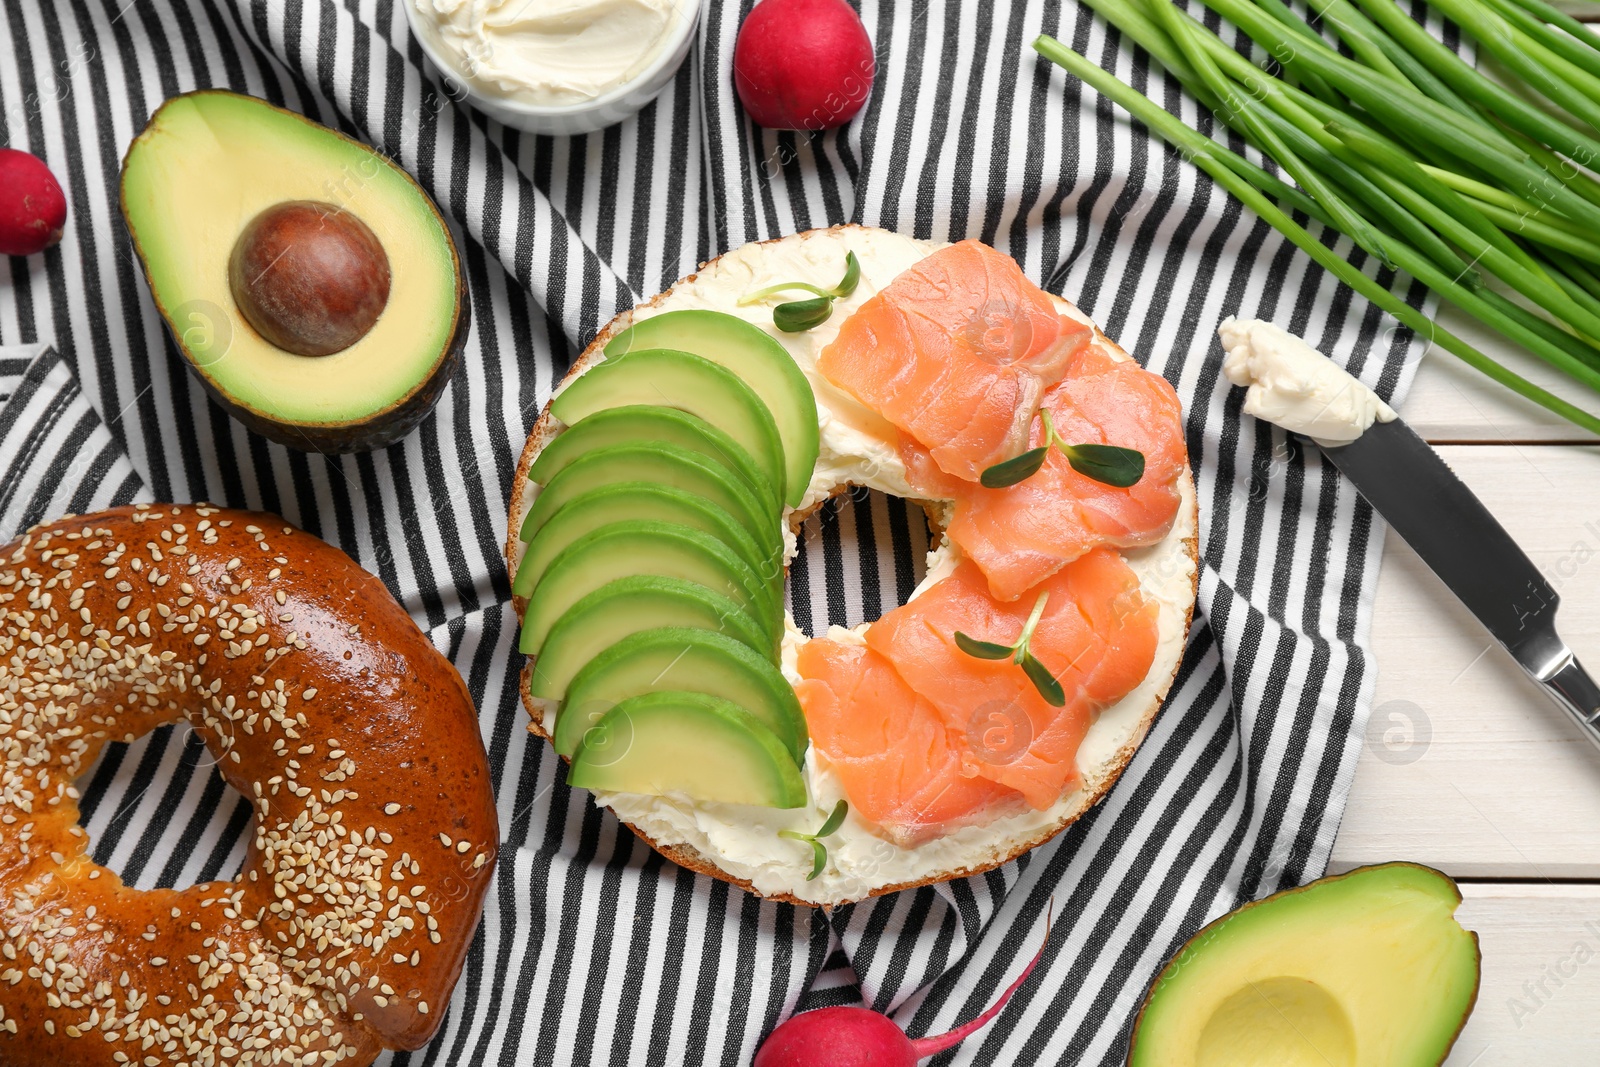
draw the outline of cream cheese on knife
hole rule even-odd
[[[1226,354],[1222,372],[1231,383],[1248,389],[1243,409],[1246,413],[1305,436],[1322,445],[1336,446],[1354,441],[1376,422],[1390,422],[1398,416],[1375,392],[1303,340],[1268,321],[1235,319],[1230,316],[1217,329]]]

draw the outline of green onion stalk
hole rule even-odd
[[[1541,0],[1429,0],[1521,82],[1511,89],[1491,81],[1434,38],[1392,0],[1331,0],[1320,5],[1321,33],[1279,0],[1203,0],[1270,56],[1278,77],[1259,66],[1169,0],[1086,0],[1095,10],[1170,72],[1215,117],[1276,163],[1288,182],[1198,131],[1054,38],[1041,35],[1035,50],[1128,111],[1335,276],[1419,334],[1493,380],[1590,432],[1600,433],[1600,417],[1523,377],[1430,319],[1299,225],[1290,211],[1337,230],[1386,267],[1402,270],[1472,317],[1590,390],[1600,392],[1600,185],[1588,168],[1600,161],[1600,36]]]

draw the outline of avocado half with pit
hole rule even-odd
[[[1330,877],[1250,903],[1205,927],[1178,952],[1152,984],[1136,1024],[1128,1067],[1435,1067],[1443,1063],[1474,1005],[1479,982],[1480,955],[1476,935],[1460,926],[1453,915],[1462,898],[1454,882],[1436,870],[1408,863],[1389,863]]]
[[[431,411],[456,368],[469,330],[469,304],[456,241],[430,198],[404,170],[371,148],[303,117],[247,95],[204,89],[166,100],[128,150],[121,175],[121,209],[155,301],[181,353],[206,390],[247,427],[286,446],[308,451],[355,452],[382,448],[407,434]]]

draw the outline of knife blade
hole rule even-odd
[[[1600,748],[1600,689],[1560,637],[1554,624],[1561,599],[1555,589],[1472,491],[1453,472],[1436,451],[1400,419],[1373,425],[1351,444],[1319,445],[1323,452],[1546,693],[1571,715],[1587,738]]]

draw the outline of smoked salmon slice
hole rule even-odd
[[[799,652],[798,669],[803,679],[794,687],[805,714],[812,743],[840,780],[853,811],[902,846],[911,846],[960,826],[988,820],[1021,807],[1018,794],[989,780],[965,775],[959,738],[953,735],[940,713],[906,684],[886,659],[865,646],[818,638],[805,643]]]
[[[1038,588],[1049,596],[1029,648],[1060,683],[1067,697],[1064,707],[1051,706],[1012,660],[980,660],[960,650],[953,636],[958,630],[975,639],[1008,645],[1017,641],[1038,593],[1007,603],[992,598],[984,576],[970,560],[907,604],[888,613],[866,630],[866,644],[890,663],[907,685],[935,708],[958,741],[963,772],[1017,790],[1033,808],[1046,809],[1080,781],[1076,753],[1096,714],[1134,690],[1149,672],[1158,645],[1157,604],[1142,596],[1137,576],[1115,550],[1097,547],[1060,569]],[[892,729],[882,735],[891,746],[901,743]]]
[[[940,471],[974,483],[984,469],[1021,451],[1041,398],[1062,377],[1072,356],[1088,343],[1092,330],[1058,314],[1051,297],[1028,280],[1012,258],[972,239],[939,250],[904,271],[845,320],[836,338],[821,351],[817,366],[822,375],[925,447]]]
[[[1145,456],[1145,471],[1139,482],[1128,488],[1116,488],[1076,472],[1058,449],[1052,449],[1040,471],[1012,486],[994,490],[940,476],[933,462],[912,443],[902,440],[900,449],[910,484],[920,492],[956,502],[946,532],[988,579],[990,591],[1000,600],[1013,600],[1095,546],[1134,547],[1155,544],[1171,530],[1180,502],[1178,482],[1187,461],[1180,402],[1170,383],[1129,360],[1118,360],[1095,345],[1075,353],[1066,378],[1047,393],[1042,406],[1050,412],[1059,437],[1067,443],[1101,443],[1136,449]],[[1027,447],[1043,443],[1042,419],[1035,419]]]

